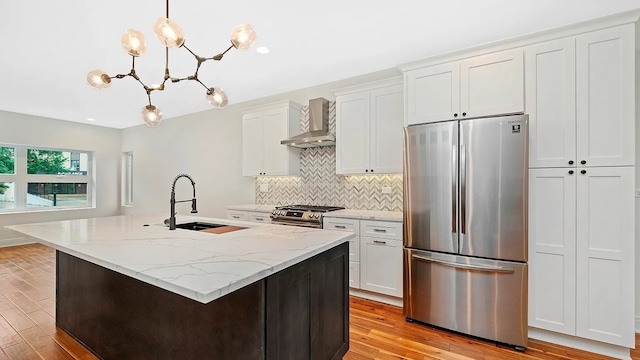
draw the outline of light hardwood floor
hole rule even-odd
[[[0,249],[0,360],[81,359],[97,359],[88,350],[55,326],[55,251],[42,245],[34,244]],[[507,347],[414,323],[407,323],[400,308],[354,297],[350,301],[350,349],[344,360],[399,359],[588,359],[606,359],[602,356],[530,339],[528,350],[522,354]],[[640,352],[633,351],[632,358],[640,360]]]

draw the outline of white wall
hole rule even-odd
[[[31,241],[12,231],[4,229],[5,225],[84,218],[118,215],[119,208],[119,168],[120,130],[28,115],[0,111],[0,143],[20,144],[45,147],[87,150],[94,151],[94,157],[96,165],[96,207],[91,209],[30,212],[0,214],[0,247]]]
[[[635,158],[636,162],[636,193],[640,187],[640,26],[638,23],[636,26],[636,70],[635,68],[636,86],[635,92],[636,98],[636,154]],[[635,315],[636,333],[640,332],[640,199],[636,194],[635,203],[635,226],[635,251],[636,255],[635,268],[635,301],[636,305],[635,310]]]
[[[143,213],[159,213],[164,219],[169,216],[169,199],[172,179],[178,174],[183,172],[191,175],[196,183],[197,196],[199,215],[226,218],[225,208],[230,205],[253,204],[255,200],[255,178],[242,176],[242,129],[241,112],[250,107],[288,99],[306,106],[310,98],[323,97],[329,100],[335,99],[331,91],[339,88],[399,75],[398,69],[390,69],[384,71],[242,103],[229,105],[224,109],[214,109],[175,118],[164,120],[157,128],[150,128],[143,124],[138,126],[122,130],[122,143],[121,152],[133,151],[134,165],[134,207],[123,207],[122,212],[126,214]],[[188,180],[181,179],[176,188],[176,196],[178,200],[190,198],[192,194]],[[190,210],[189,203],[184,203],[177,206],[178,215],[188,214]]]

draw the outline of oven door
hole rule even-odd
[[[285,220],[279,219],[277,220],[273,219],[271,223],[273,224],[282,225],[294,226],[312,228],[322,228],[322,224],[321,222],[315,223],[317,222],[297,221]]]

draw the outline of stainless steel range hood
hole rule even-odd
[[[309,131],[303,133],[281,141],[281,144],[300,148],[304,148],[335,145],[335,136],[329,132],[328,120],[329,116],[329,101],[323,98],[309,99]]]

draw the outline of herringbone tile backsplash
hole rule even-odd
[[[343,176],[335,174],[336,155],[335,146],[301,149],[301,177],[257,177],[255,184],[255,204],[283,205],[300,204],[341,206],[352,209],[402,211],[402,174]],[[330,106],[329,128],[331,132],[335,134],[335,102],[331,101]],[[304,106],[301,111],[301,130],[305,132],[308,128],[308,107]],[[391,194],[382,194],[382,187],[391,187]],[[268,192],[260,192],[261,184],[268,184]]]

